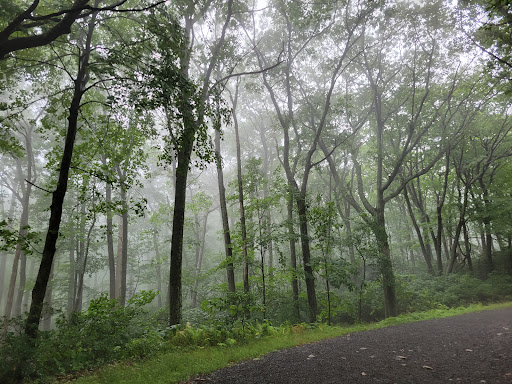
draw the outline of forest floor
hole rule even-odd
[[[345,383],[487,383],[491,384],[512,383],[512,307],[444,318],[404,324],[342,336],[267,354],[263,357],[225,368],[207,376],[200,376],[185,383],[227,384],[232,383],[256,384]]]

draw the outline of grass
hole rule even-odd
[[[294,327],[292,332],[283,332],[283,334],[258,339],[250,340],[245,344],[236,344],[232,346],[220,347],[180,347],[176,347],[155,357],[139,362],[125,362],[104,367],[100,369],[91,375],[81,377],[74,383],[83,384],[116,383],[121,384],[152,383],[156,384],[161,383],[170,384],[182,381],[200,374],[206,374],[227,366],[241,361],[260,357],[272,351],[278,350],[360,331],[383,328],[388,326],[430,319],[446,317],[479,311],[512,307],[512,302],[506,303],[487,305],[480,304],[457,308],[432,310],[425,312],[406,314],[384,320],[377,323],[363,324],[346,327],[320,325],[318,328],[308,329],[301,327]]]

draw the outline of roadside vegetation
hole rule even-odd
[[[0,383],[44,382],[118,365],[136,378],[139,370],[166,358],[166,375],[184,378],[192,372],[205,372],[234,361],[357,327],[443,313],[455,307],[512,301],[512,2],[501,0],[53,0],[0,0],[0,371]],[[181,359],[189,353],[212,362],[203,368]],[[203,357],[220,352],[228,357]]]
[[[180,331],[179,344],[183,344],[183,339],[189,340],[190,344],[179,347],[174,344],[174,337],[161,352],[150,358],[141,360],[131,360],[103,367],[92,372],[78,373],[78,375],[61,377],[59,382],[66,382],[72,379],[75,384],[98,384],[115,383],[140,384],[149,382],[167,384],[177,383],[181,381],[201,375],[207,374],[231,364],[260,357],[270,352],[330,338],[363,331],[418,321],[441,318],[486,310],[498,309],[512,306],[512,301],[498,304],[474,304],[464,307],[459,307],[448,309],[433,309],[428,311],[405,314],[376,322],[353,325],[337,326],[328,326],[322,323],[312,324],[285,325],[277,327],[266,324],[255,327],[248,333],[252,336],[238,341],[228,337],[225,342],[221,342],[214,346],[203,346],[203,342],[198,339],[198,335],[205,336],[211,334],[208,330],[186,327]]]
[[[88,310],[68,316],[62,313],[57,319],[56,329],[44,333],[39,340],[30,359],[18,364],[26,355],[24,338],[12,331],[0,347],[0,374],[7,378],[13,367],[22,366],[24,377],[30,377],[37,383],[51,382],[57,377],[69,379],[96,372],[92,377],[80,379],[85,383],[102,382],[106,383],[125,382],[165,382],[182,380],[194,374],[211,372],[233,362],[256,357],[271,351],[348,333],[407,322],[448,316],[485,309],[491,309],[512,304],[487,304],[499,301],[512,301],[512,276],[494,275],[483,281],[472,276],[459,274],[447,277],[400,277],[399,294],[402,315],[382,320],[383,301],[380,289],[368,288],[361,297],[362,318],[359,322],[359,297],[350,292],[332,308],[335,326],[328,326],[320,317],[316,323],[281,324],[263,319],[259,308],[253,307],[248,313],[242,309],[239,313],[213,306],[208,301],[203,303],[202,320],[169,327],[163,311],[156,311],[150,306],[157,292],[144,291],[131,298],[124,307],[116,305],[116,301],[103,296],[91,301]],[[22,320],[13,320],[13,327]]]

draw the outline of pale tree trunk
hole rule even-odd
[[[156,227],[154,227],[152,233],[153,231],[153,244],[155,251],[156,268],[157,280],[157,289],[159,293],[157,297],[158,308],[162,308],[162,283],[161,264],[159,248],[158,239],[158,231]]]
[[[239,81],[236,86],[235,96],[231,98],[233,109],[233,117],[235,133],[237,168],[237,176],[238,196],[240,217],[242,250],[243,254],[242,262],[243,264],[243,280],[244,292],[248,293],[250,288],[249,285],[249,271],[248,248],[248,243],[246,225],[243,184],[242,174],[241,153],[239,133],[238,124],[238,120],[236,114],[236,110],[238,98]]]
[[[44,304],[43,313],[41,324],[41,329],[44,331],[48,331],[51,329],[52,307],[51,309],[52,301],[53,285],[53,281],[55,266],[55,261],[52,266],[49,281],[44,300]]]
[[[75,290],[75,286],[76,266],[74,254],[75,252],[75,245],[74,247],[75,240],[75,236],[74,231],[69,240],[70,242],[70,248],[68,256],[69,264],[68,278],[67,301],[67,311],[68,317],[73,311],[74,300]]]
[[[112,184],[107,180],[105,184],[105,192],[106,214],[106,229],[107,251],[108,256],[109,276],[109,297],[111,300],[116,298],[116,261],[114,251],[113,228],[113,217],[111,205],[112,203]],[[103,153],[102,158],[102,162],[104,166],[107,166],[106,156]]]
[[[78,272],[78,280],[74,306],[74,311],[78,312],[82,311],[83,304],[83,300],[84,278],[86,270],[88,257],[90,249],[91,235],[95,225],[96,221],[96,216],[94,202],[95,204],[95,191],[93,190],[92,204],[93,218],[89,228],[87,234],[85,241],[81,241],[83,250],[81,249],[80,253],[84,253],[81,257],[80,264],[80,269]]]
[[[122,280],[121,273],[122,275],[122,260],[123,240],[124,236],[123,233],[124,229],[122,216],[119,216],[118,230],[117,249],[116,259],[115,274],[115,298],[120,301],[121,300]]]
[[[22,247],[23,241],[27,234],[27,229],[29,213],[29,204],[32,185],[28,182],[25,188],[22,182],[22,189],[23,193],[22,202],[22,212],[19,230],[19,240],[16,249],[7,296],[7,300],[4,315],[6,319],[10,318],[14,302],[15,288],[18,272],[18,267],[20,263],[20,259],[25,256]],[[18,290],[19,304],[19,312],[21,312],[21,299],[23,294],[25,282],[25,275],[26,259],[24,258],[23,263],[21,267],[23,272],[22,279],[23,286]],[[31,156],[29,155],[27,174],[28,181],[32,178],[32,165]],[[23,177],[21,169],[21,165],[18,161],[18,179],[23,181]],[[27,147],[27,151],[31,151],[31,147]]]
[[[269,159],[271,155],[269,151],[264,126],[257,124],[263,149],[262,160],[262,170],[264,177],[263,193],[263,197],[266,202],[269,196],[269,190],[268,181],[271,176],[269,173],[270,168]],[[269,209],[266,209],[263,224],[265,228],[266,235],[269,240],[267,248],[268,250],[268,260],[269,278],[272,279],[273,277],[273,266],[274,262],[272,233],[272,217],[271,213]]]
[[[7,252],[2,251],[0,254],[0,290],[1,288],[3,293],[4,291],[5,278],[7,273],[6,260],[7,262]],[[12,218],[14,213],[14,209],[16,204],[16,196],[13,192],[11,195],[11,200],[9,209],[8,214],[8,218]],[[13,188],[13,190],[17,190],[19,181],[18,178],[15,178]],[[7,295],[3,294],[0,297],[0,306],[4,305],[3,304],[4,297],[7,298]],[[3,199],[2,201],[2,208],[3,206]]]
[[[207,225],[208,216],[213,211],[207,211],[204,215],[202,225],[200,228],[198,214],[195,218],[196,232],[196,255],[194,275],[194,283],[192,291],[192,308],[197,308],[197,297],[198,293],[199,281],[201,270],[205,249],[205,245]]]

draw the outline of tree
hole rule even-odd
[[[0,59],[6,59],[8,54],[18,51],[48,45],[60,37],[71,33],[72,26],[79,20],[85,19],[89,16],[100,11],[123,12],[143,11],[158,6],[166,1],[160,1],[141,9],[119,9],[128,0],[120,0],[100,8],[99,2],[95,2],[90,6],[91,0],[75,0],[70,8],[66,9],[54,10],[41,9],[40,4],[40,0],[32,0],[34,1],[23,10],[22,5],[14,4],[8,9],[8,13],[15,15],[13,20],[0,32]],[[18,32],[22,32],[25,36],[18,36]],[[42,33],[38,32],[43,29]]]

